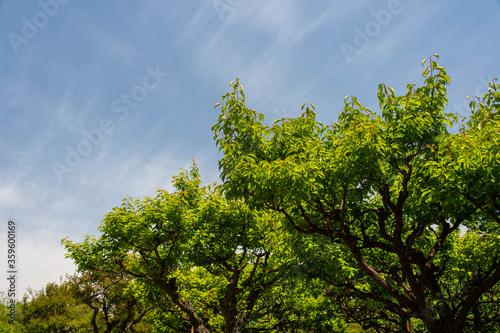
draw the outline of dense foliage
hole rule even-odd
[[[423,61],[425,84],[420,87],[410,83],[405,94],[398,97],[393,89],[381,84],[379,88],[380,115],[364,107],[355,97],[346,97],[344,110],[335,124],[325,125],[315,120],[314,105],[303,105],[304,112],[300,117],[279,119],[271,126],[263,125],[264,116],[245,106],[245,96],[238,80],[232,83],[233,91],[223,96],[220,119],[213,129],[218,145],[225,155],[219,162],[223,181],[222,188],[226,197],[235,200],[244,199],[254,209],[277,212],[287,219],[290,227],[305,235],[322,235],[331,241],[316,272],[330,285],[327,292],[335,301],[344,318],[381,331],[411,331],[424,328],[430,332],[490,331],[497,326],[498,312],[479,311],[488,304],[497,304],[491,288],[497,288],[500,277],[499,243],[500,201],[500,92],[496,83],[492,82],[487,93],[471,101],[472,117],[461,121],[454,114],[445,114],[446,86],[450,81],[445,70],[431,57]],[[458,133],[450,132],[453,125],[460,127]]]
[[[145,306],[142,298],[135,297],[133,293],[127,291],[134,284],[125,277],[110,276],[96,272],[86,272],[82,274],[77,274],[69,276],[58,284],[54,282],[48,283],[45,288],[37,291],[29,289],[21,301],[16,304],[15,312],[16,318],[14,323],[9,323],[5,315],[7,311],[7,299],[2,299],[0,306],[0,311],[2,315],[0,322],[0,332],[36,333],[69,333],[88,332],[99,333],[152,332],[152,317],[147,315],[152,312],[153,308]]]
[[[245,330],[266,331],[283,327],[303,327],[309,320],[319,327],[332,325],[326,311],[314,311],[318,303],[324,303],[322,296],[306,288],[303,284],[293,285],[282,278],[291,264],[286,256],[277,255],[285,244],[282,240],[286,238],[277,213],[252,210],[242,201],[227,201],[213,185],[201,186],[198,170],[194,164],[190,171],[183,171],[174,178],[175,193],[159,190],[156,197],[139,200],[126,199],[122,206],[116,208],[106,216],[100,228],[102,234],[98,239],[89,237],[84,242],[77,244],[65,240],[69,256],[75,260],[81,270],[128,276],[138,284],[145,298],[159,309],[158,320],[173,331],[193,329],[198,332],[241,332]],[[309,301],[295,298],[296,294],[287,294],[284,290],[300,293]]]

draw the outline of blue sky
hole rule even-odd
[[[37,289],[75,270],[60,243],[65,236],[80,242],[85,234],[95,234],[104,214],[120,204],[124,196],[141,197],[155,194],[156,188],[170,188],[171,176],[191,164],[191,157],[199,165],[204,182],[218,181],[218,155],[210,129],[219,114],[213,107],[229,89],[228,83],[238,77],[246,90],[247,105],[265,114],[267,123],[284,116],[298,116],[303,102],[315,104],[319,120],[328,123],[336,121],[346,95],[354,95],[366,106],[377,111],[376,88],[382,81],[402,94],[408,83],[422,83],[421,59],[437,52],[452,81],[449,91],[449,112],[468,115],[464,97],[486,92],[488,81],[500,75],[500,1],[418,1],[404,0],[374,1],[258,1],[240,0],[154,1],[0,0],[0,175],[1,267],[6,267],[7,220],[14,219],[18,226],[18,289],[21,295],[28,286]],[[1,279],[0,290],[7,289],[7,282]]]

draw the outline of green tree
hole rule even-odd
[[[92,313],[89,317],[89,321],[93,333],[104,332],[108,333],[117,332],[125,333],[130,331],[137,332],[146,332],[151,330],[146,324],[144,329],[139,328],[145,316],[151,312],[153,308],[145,303],[142,299],[134,293],[133,286],[133,281],[127,276],[95,271],[86,271],[81,274],[77,274],[68,277],[68,284],[69,290],[72,296],[89,307]]]
[[[484,298],[497,288],[500,279],[499,242],[500,202],[500,98],[499,85],[492,81],[487,93],[471,102],[472,116],[460,122],[456,115],[444,113],[447,102],[445,86],[451,82],[444,69],[431,57],[423,61],[425,83],[420,87],[410,83],[404,95],[398,97],[393,89],[383,84],[379,86],[380,115],[364,107],[354,96],[346,97],[344,110],[335,124],[325,125],[315,120],[314,106],[309,104],[302,107],[305,112],[299,117],[278,119],[271,127],[263,125],[264,116],[245,106],[245,95],[238,81],[230,83],[233,91],[222,97],[221,114],[213,129],[217,144],[224,154],[219,163],[223,193],[231,200],[244,198],[248,204],[261,210],[279,212],[293,229],[306,235],[322,235],[331,242],[329,260],[323,261],[325,269],[316,269],[330,285],[330,293],[343,299],[344,315],[378,331],[414,331],[423,326],[430,332],[462,332],[466,326],[478,327],[497,317],[473,309],[487,306]],[[465,259],[459,250],[469,237],[481,247],[481,251],[465,246],[475,254]],[[461,228],[469,228],[474,236],[460,236]],[[451,133],[453,123],[460,127],[459,133]],[[498,308],[498,298],[492,302]]]
[[[20,311],[18,318],[19,323],[24,326],[27,332],[37,332],[42,333],[65,332],[69,333],[84,332],[91,332],[87,318],[90,318],[90,311],[83,303],[71,296],[68,283],[61,280],[60,284],[53,283],[48,283],[45,288],[38,291],[28,290],[29,295],[25,295],[19,307]]]
[[[162,306],[163,314],[168,314],[164,322],[172,328],[192,327],[198,332],[218,331],[242,332],[250,322],[269,315],[273,311],[261,312],[259,299],[279,281],[283,273],[280,263],[272,253],[273,244],[278,238],[272,226],[276,223],[276,214],[251,211],[243,201],[228,201],[211,186],[200,186],[198,169],[194,165],[190,172],[182,172],[174,178],[175,193],[159,190],[157,197],[138,200],[125,199],[124,204],[106,215],[100,227],[101,235],[98,239],[87,236],[83,242],[76,244],[64,239],[69,257],[73,259],[81,271],[101,271],[127,275],[135,279],[144,290],[144,295]],[[186,321],[188,325],[179,324],[178,320]]]

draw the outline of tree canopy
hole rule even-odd
[[[230,199],[243,199],[254,209],[277,212],[287,219],[290,227],[303,234],[323,235],[330,240],[329,257],[324,258],[325,270],[319,272],[330,285],[330,291],[341,304],[345,316],[382,331],[408,331],[423,326],[430,332],[490,331],[496,319],[477,309],[486,305],[485,295],[498,285],[500,278],[499,244],[500,200],[500,98],[499,85],[493,80],[487,93],[471,100],[472,116],[460,120],[457,115],[446,113],[446,86],[450,81],[445,69],[437,64],[435,56],[424,60],[424,85],[409,84],[404,95],[396,95],[395,90],[381,83],[378,90],[379,114],[363,106],[354,96],[348,96],[337,123],[325,125],[315,120],[314,105],[304,104],[301,117],[278,119],[271,127],[263,124],[264,116],[246,106],[243,89],[238,80],[231,83],[233,91],[223,96],[218,123],[213,128],[217,144],[224,155],[219,164],[221,172],[223,193]],[[457,133],[452,132],[453,126],[460,127]]]

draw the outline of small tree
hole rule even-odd
[[[137,327],[147,314],[153,310],[152,306],[147,304],[139,297],[134,294],[132,282],[128,276],[119,275],[95,271],[86,271],[81,274],[77,274],[68,277],[68,285],[71,295],[88,306],[92,312],[89,320],[93,333],[106,332],[106,333],[119,332],[123,333],[128,332]],[[133,330],[137,332],[137,328]]]
[[[62,282],[62,277],[60,284],[52,283],[48,283],[45,288],[38,291],[28,289],[29,295],[25,295],[20,305],[20,313],[17,320],[24,326],[27,332],[35,332],[46,333],[61,332],[74,333],[84,331],[90,331],[90,326],[87,320],[90,316],[90,310],[80,301],[71,296],[69,289],[69,285],[67,281]]]

